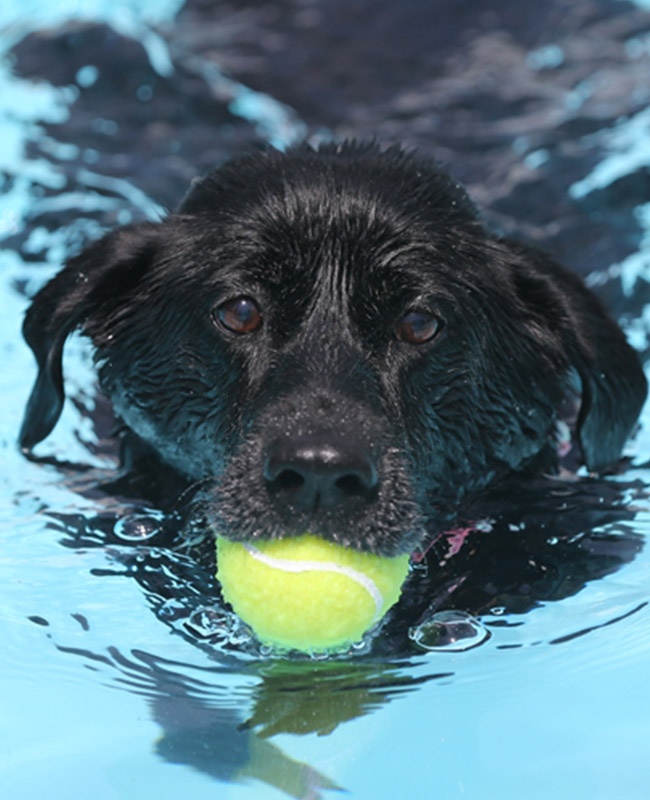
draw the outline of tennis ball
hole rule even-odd
[[[360,639],[386,612],[398,600],[402,585],[408,573],[409,555],[390,558],[353,550],[308,534],[300,537],[258,542],[233,542],[217,536],[217,577],[221,584],[224,598],[242,620],[248,624],[262,643],[282,648],[313,652],[335,650]]]

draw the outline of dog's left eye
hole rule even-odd
[[[259,308],[255,301],[248,297],[237,297],[225,302],[215,310],[214,315],[220,324],[228,330],[235,333],[242,334],[252,333],[260,328],[262,323],[262,316]]]
[[[442,323],[436,316],[428,312],[419,310],[412,310],[407,313],[397,322],[396,329],[396,334],[399,339],[410,344],[419,344],[424,343],[432,339],[438,332]]]

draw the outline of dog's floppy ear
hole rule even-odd
[[[569,366],[578,373],[581,383],[581,405],[577,423],[577,433],[586,465],[590,471],[599,471],[620,459],[622,449],[638,418],[647,394],[647,382],[636,351],[630,346],[618,325],[611,319],[598,299],[583,283],[580,278],[559,265],[542,253],[509,240],[507,244],[518,259],[513,273],[518,294],[530,312],[536,335],[549,341],[553,338],[563,351]]]
[[[34,353],[38,366],[38,375],[27,404],[19,439],[20,446],[25,452],[29,451],[52,431],[61,413],[64,400],[62,357],[65,340],[72,331],[82,326],[87,318],[130,289],[139,279],[153,257],[155,225],[141,224],[116,230],[90,246],[78,256],[74,258],[47,284],[35,296],[24,320],[23,335]]]

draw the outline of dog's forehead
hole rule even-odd
[[[387,293],[416,290],[423,281],[444,275],[449,255],[453,250],[448,240],[457,244],[449,227],[441,225],[439,230],[372,195],[348,192],[332,195],[313,188],[310,193],[296,191],[294,196],[284,196],[282,203],[268,202],[224,227],[212,246],[219,265],[217,277],[240,280],[274,288],[292,288],[310,292],[320,291],[350,294],[361,287],[366,295],[372,291]]]
[[[258,176],[231,176],[196,192],[184,210],[192,212],[201,228],[195,261],[201,261],[204,286],[213,286],[220,296],[242,294],[271,296],[288,308],[330,304],[333,309],[358,308],[385,310],[387,304],[403,307],[423,295],[459,300],[470,283],[476,291],[499,282],[486,268],[486,232],[470,202],[454,182],[437,170],[416,168],[411,163],[387,164],[383,157],[372,164],[334,164],[311,159],[299,164],[278,158]],[[259,161],[248,166],[259,168]]]

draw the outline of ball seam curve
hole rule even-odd
[[[251,557],[272,568],[287,572],[298,573],[311,571],[334,572],[349,578],[360,584],[370,595],[375,605],[375,612],[373,623],[380,619],[384,600],[382,594],[373,580],[363,573],[355,569],[330,562],[303,560],[297,561],[275,557],[265,554],[249,543],[242,543]]]

